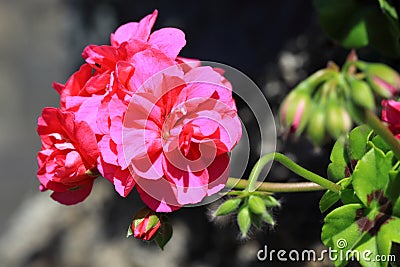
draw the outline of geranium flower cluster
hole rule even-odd
[[[111,45],[88,45],[81,54],[86,62],[63,84],[56,83],[52,86],[60,95],[60,108],[45,108],[38,122],[38,132],[42,142],[42,149],[38,154],[40,190],[53,190],[52,199],[68,205],[83,201],[91,192],[94,179],[100,175],[110,181],[121,196],[126,197],[135,186],[145,204],[153,210],[159,212],[170,212],[186,204],[198,203],[205,197],[220,191],[227,181],[229,172],[229,153],[241,138],[241,125],[238,117],[230,83],[224,78],[221,70],[201,65],[199,61],[177,57],[186,43],[184,33],[177,28],[164,28],[150,33],[157,17],[157,10],[138,22],[133,22],[120,26],[111,36]]]

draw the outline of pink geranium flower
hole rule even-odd
[[[398,139],[400,139],[400,102],[398,102],[394,100],[383,100],[382,103],[382,120],[388,124],[389,128],[396,137]]]
[[[101,154],[98,163],[98,169],[103,176],[112,182],[120,195],[125,196],[131,191],[135,183],[133,178],[127,168],[122,152],[122,121],[129,102],[135,91],[151,76],[166,68],[176,64],[176,57],[186,42],[183,32],[178,29],[170,28],[164,28],[151,33],[152,28],[159,13],[155,11],[138,22],[132,22],[121,26],[110,37],[111,45],[90,45],[85,48],[82,54],[87,63],[69,79],[65,85],[54,83],[54,88],[60,93],[62,109],[74,112],[77,120],[87,122],[92,128],[97,137]]]
[[[64,112],[55,108],[44,108],[42,114],[38,121],[38,125],[37,130],[42,142],[42,148],[38,154],[38,162],[39,168],[37,174],[41,184],[40,188],[42,192],[48,189],[54,191],[51,196],[54,200],[67,205],[75,204],[82,201],[90,194],[93,184],[93,180],[98,175],[93,175],[92,171],[96,169],[96,161],[99,156],[99,152],[95,136],[89,125],[85,122],[77,122],[72,112]]]
[[[126,160],[135,176],[138,190],[143,201],[152,209],[159,212],[170,212],[184,205],[201,202],[206,196],[214,194],[224,188],[229,172],[229,158],[228,154],[238,142],[241,136],[241,127],[231,89],[221,75],[210,67],[195,67],[184,73],[181,67],[177,66],[168,69],[154,76],[139,89],[132,98],[126,114],[123,127],[124,135],[123,146]]]

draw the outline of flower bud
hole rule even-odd
[[[309,123],[307,127],[307,135],[315,146],[321,146],[324,142],[326,138],[326,128],[325,126],[326,122],[326,118],[324,106],[320,105],[315,105],[313,108]]]
[[[128,232],[128,236],[133,235],[135,238],[145,240],[147,241],[153,239],[157,232],[161,226],[161,222],[158,214],[147,207],[145,207],[138,211],[134,217]]]
[[[331,136],[337,139],[338,138],[343,134],[347,132],[351,129],[352,123],[351,117],[345,108],[334,101],[331,101],[328,105],[326,112],[326,123],[327,129]]]
[[[280,119],[283,126],[286,129],[291,133],[296,133],[297,136],[302,132],[307,123],[310,112],[310,108],[311,100],[310,95],[302,91],[294,90],[286,97],[281,107],[280,112]]]
[[[239,198],[231,198],[233,199],[229,199],[219,206],[217,210],[215,211],[213,215],[214,217],[219,216],[226,215],[235,211],[241,202],[241,199]]]
[[[257,196],[252,195],[252,196],[249,197],[248,204],[250,211],[255,214],[263,214],[265,211],[266,213],[266,207],[264,202],[263,199]]]
[[[268,208],[279,207],[282,205],[280,203],[275,197],[271,196],[265,196],[263,199],[266,207]]]
[[[400,88],[400,76],[395,70],[384,64],[378,63],[372,63],[366,65],[365,72],[366,72],[368,81],[373,89],[376,93],[383,97],[388,98],[392,97],[397,94]]]
[[[275,224],[275,221],[271,215],[267,210],[266,212],[265,212],[261,215],[263,220],[263,221],[272,226],[276,225]]]
[[[363,81],[355,79],[351,79],[350,81],[351,91],[351,96],[354,103],[361,107],[368,109],[374,109],[375,107],[375,102],[374,97],[371,91],[371,89],[367,83]]]
[[[246,206],[242,206],[239,211],[238,213],[237,220],[243,238],[246,237],[251,225],[251,214],[248,207]]]

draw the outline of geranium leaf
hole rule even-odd
[[[362,125],[352,130],[346,138],[341,138],[337,140],[332,150],[330,158],[331,162],[328,166],[328,178],[333,181],[337,182],[346,177],[350,176],[358,160],[362,158],[365,153],[367,149],[368,137],[370,136],[371,132],[370,128],[366,125]]]
[[[398,15],[394,6],[389,1],[379,0],[380,7],[376,1],[347,0],[345,1],[329,0],[315,0],[315,5],[318,12],[321,24],[326,33],[333,39],[337,41],[346,48],[358,48],[370,45],[383,54],[396,57],[400,56],[400,44],[399,40],[400,34]]]
[[[328,190],[322,197],[319,203],[319,207],[321,212],[325,212],[326,211],[340,199],[340,195],[334,192]]]
[[[371,132],[370,128],[366,125],[362,125],[353,129],[349,134],[348,140],[349,138],[347,149],[349,154],[349,158],[352,160],[360,160],[366,152],[368,136],[369,136]]]
[[[322,231],[322,239],[324,244],[338,251],[338,255],[359,255],[355,258],[360,262],[362,266],[387,266],[388,262],[373,261],[381,255],[389,255],[391,250],[392,242],[400,243],[400,219],[381,212],[377,209],[369,209],[364,207],[360,204],[350,204],[337,208],[326,216],[324,225]],[[335,258],[335,266],[345,266],[349,258],[343,256]],[[359,256],[361,255],[366,255],[369,257]],[[367,250],[368,254],[364,254]]]
[[[386,155],[379,150],[372,147],[357,164],[352,176],[353,178],[353,186],[357,196],[365,204],[363,205],[369,206],[371,203],[369,196],[375,192],[382,191],[382,194],[389,180],[389,172],[392,167],[393,152],[388,152]]]
[[[172,225],[169,220],[168,217],[164,216],[162,216],[161,219],[161,226],[156,235],[155,239],[154,239],[157,245],[163,250],[165,246],[171,238],[173,233],[173,230]]]
[[[360,231],[355,219],[357,211],[364,207],[360,204],[351,204],[342,206],[334,210],[325,217],[325,223],[322,229],[322,235],[321,237],[324,244],[334,249],[348,250],[355,246],[358,241],[362,236],[362,232]],[[335,266],[344,266],[347,262],[343,259],[338,258],[335,262]]]

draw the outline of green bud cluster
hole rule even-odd
[[[358,60],[354,52],[352,52],[341,70],[336,64],[329,62],[327,68],[318,71],[303,81],[291,91],[282,103],[280,110],[280,121],[284,132],[298,136],[303,133],[310,139],[315,146],[322,146],[329,138],[337,139],[352,129],[353,121],[361,124],[364,120],[364,110],[375,110],[375,96],[386,98],[392,98],[400,91],[400,76],[396,71],[386,65],[379,63],[368,63]]]
[[[267,194],[256,192],[251,193],[242,191],[243,192],[236,192],[239,194],[235,197],[227,200],[219,206],[217,210],[213,214],[214,217],[227,215],[232,214],[237,212],[237,221],[241,234],[242,238],[247,237],[249,230],[252,225],[257,228],[261,228],[264,222],[274,227],[275,222],[271,214],[271,209],[280,206],[280,203],[272,196]]]

